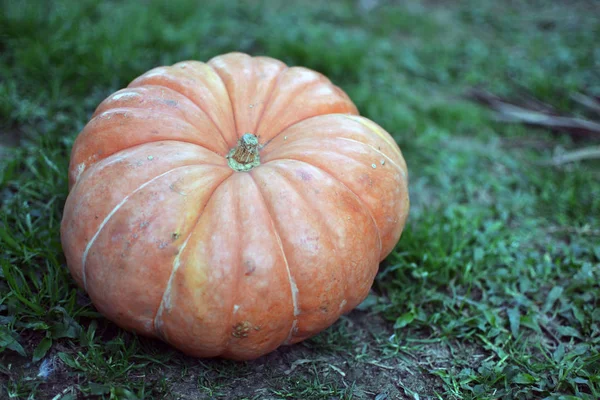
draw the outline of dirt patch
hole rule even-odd
[[[343,398],[364,399],[382,398],[393,399],[413,399],[411,392],[419,393],[421,397],[433,396],[435,390],[442,390],[439,380],[424,371],[418,360],[399,356],[384,355],[382,345],[392,334],[388,323],[378,316],[356,311],[340,321],[330,329],[315,338],[291,347],[283,347],[274,352],[254,361],[236,365],[226,361],[214,360],[203,361],[200,366],[196,360],[185,359],[188,369],[186,376],[172,382],[171,392],[176,399],[216,398],[223,399],[255,398],[266,399],[298,398],[307,399],[336,399]],[[427,349],[427,362],[431,363],[429,356],[441,361],[447,357],[439,357],[440,350],[437,345]],[[343,337],[334,337],[331,343],[331,336],[338,335],[341,329],[351,333],[352,339],[345,344]],[[230,367],[238,370],[233,376],[229,372]],[[339,345],[346,348],[335,349]]]
[[[148,389],[160,397],[179,399],[201,399],[205,398],[232,399],[340,399],[344,398],[361,399],[403,399],[413,399],[412,393],[417,393],[423,398],[428,398],[442,391],[441,380],[427,372],[434,368],[450,366],[450,352],[439,344],[426,344],[410,355],[402,352],[394,353],[387,344],[393,332],[388,322],[378,316],[355,310],[326,331],[312,339],[296,345],[283,347],[257,360],[241,363],[218,359],[198,360],[175,352],[167,364],[150,363],[148,367],[129,374],[127,379],[133,382],[144,380]],[[33,389],[37,388],[36,400],[52,399],[58,394],[78,390],[89,385],[84,374],[69,367],[56,355],[60,352],[75,354],[78,350],[58,341],[43,361],[45,365],[32,363],[17,356],[1,355],[2,363],[8,366],[10,372],[0,373],[0,383],[5,387],[15,387],[15,382],[27,383]],[[153,353],[168,353],[174,351],[162,342],[140,338],[141,348],[151,349]]]

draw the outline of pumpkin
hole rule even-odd
[[[408,212],[407,168],[399,147],[387,132],[373,122],[360,116],[351,99],[322,74],[303,67],[289,67],[276,59],[229,52],[205,62],[189,61],[152,69],[103,101],[73,143],[69,169],[69,192],[61,225],[61,239],[69,270],[79,286],[87,292],[98,311],[124,329],[163,340],[192,357],[221,357],[240,360],[254,359],[281,346],[302,341],[330,326],[343,314],[349,312],[367,296],[380,264],[399,240]]]

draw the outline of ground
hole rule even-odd
[[[571,97],[580,92],[600,97],[599,7],[596,1],[422,1],[398,2],[390,0],[317,2],[293,1],[240,2],[94,1],[1,2],[0,17],[0,392],[0,398],[71,399],[85,396],[118,399],[150,398],[301,399],[600,399],[600,165],[592,159],[549,166],[553,154],[597,144],[598,139],[497,121],[492,113],[464,97],[468,90],[479,87],[501,96],[516,97],[526,92],[561,112],[598,120]],[[352,97],[362,114],[384,126],[400,144],[410,169],[411,214],[405,232],[392,254],[383,262],[368,300],[321,334],[301,344],[280,349],[254,362],[188,359],[164,344],[125,333],[100,316],[68,274],[60,245],[59,224],[67,190],[67,163],[73,140],[100,101],[148,69],[186,59],[206,60],[215,55],[233,50],[272,56],[292,65],[304,65],[326,74]]]

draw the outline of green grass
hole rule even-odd
[[[600,399],[600,168],[590,161],[555,167],[540,165],[558,148],[585,146],[546,131],[495,122],[488,112],[460,97],[470,87],[482,85],[498,94],[512,95],[519,85],[559,109],[581,114],[569,94],[585,89],[600,96],[597,4],[594,0],[566,2],[465,1],[451,4],[428,1],[409,3],[381,1],[368,11],[353,1],[336,1],[323,5],[301,1],[236,2],[154,1],[47,1],[0,1],[0,360],[0,398],[75,399],[79,394],[115,399],[157,398],[312,399],[420,398],[467,399]],[[267,55],[321,71],[348,92],[362,113],[391,132],[402,148],[409,167],[412,210],[407,227],[396,249],[382,265],[371,296],[361,307],[315,338],[249,363],[190,359],[162,344],[121,331],[100,316],[68,275],[59,239],[59,226],[67,189],[67,163],[73,140],[100,101],[151,67],[189,59],[203,59],[234,50]],[[531,137],[543,145],[529,147]]]

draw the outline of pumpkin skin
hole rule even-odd
[[[389,134],[373,122],[361,116],[348,96],[321,74],[302,67],[289,67],[276,59],[229,52],[205,62],[189,61],[152,69],[103,101],[73,144],[69,169],[69,191],[61,226],[61,238],[69,270],[79,286],[86,290],[99,312],[125,329],[162,340],[195,357],[221,357],[240,360],[254,359],[283,345],[299,342],[328,327],[366,298],[380,263],[398,242],[408,214],[407,168],[400,150]],[[251,136],[258,139],[259,164],[246,171],[234,171],[230,151]]]

